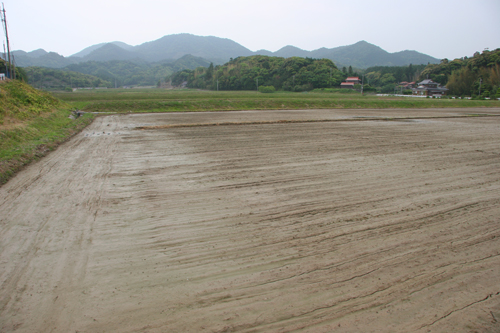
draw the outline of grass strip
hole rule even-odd
[[[22,126],[4,129],[0,129],[0,185],[5,184],[8,180],[25,166],[32,162],[37,160],[44,156],[77,133],[92,122],[95,116],[92,114],[87,114],[75,120],[68,118],[71,113],[68,109],[57,109],[49,114],[24,122]]]
[[[89,91],[73,93],[58,93],[54,95],[75,107],[89,112],[118,113],[161,112],[260,110],[330,109],[338,109],[343,108],[356,109],[371,108],[375,109],[398,108],[437,108],[500,107],[500,101],[494,100],[472,100],[421,98],[382,96],[351,94],[313,92],[309,93],[301,93],[279,92],[271,94],[264,94],[253,91],[225,91],[221,92],[188,90],[184,91],[155,89],[119,90],[110,89],[102,91]]]
[[[340,99],[336,100],[326,99],[309,99],[305,100],[285,99],[261,99],[219,100],[196,100],[174,101],[144,101],[140,100],[132,101],[109,101],[93,102],[86,105],[83,109],[89,112],[129,113],[156,112],[211,111],[261,110],[287,110],[310,109],[364,109],[368,108],[373,109],[403,108],[450,108],[499,106],[499,104],[481,101],[460,101],[415,99],[393,100],[371,98],[366,100],[346,99]]]

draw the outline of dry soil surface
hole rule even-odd
[[[0,189],[0,331],[44,332],[500,332],[500,109],[448,109],[444,110],[318,110],[226,112],[104,116],[52,153],[20,173]]]

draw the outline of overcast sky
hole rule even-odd
[[[74,54],[89,46],[103,42],[120,41],[132,45],[137,45],[172,34],[187,33],[202,36],[213,36],[230,39],[253,51],[261,49],[275,51],[287,45],[292,45],[305,50],[313,50],[323,47],[330,48],[353,44],[361,40],[377,45],[389,52],[415,50],[440,59],[447,58],[452,59],[472,55],[476,51],[482,52],[486,48],[492,50],[500,47],[500,0],[421,0],[417,1],[373,0],[227,0],[163,0],[3,0],[7,17],[11,50],[33,51],[40,48],[67,56]]]

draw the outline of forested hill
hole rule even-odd
[[[276,89],[292,91],[305,91],[317,88],[336,87],[346,77],[346,73],[341,72],[330,59],[317,59],[294,57],[287,58],[263,56],[240,57],[234,59],[223,65],[215,66],[211,65],[207,68],[201,67],[194,70],[184,70],[171,76],[172,85],[181,85],[186,82],[188,87],[204,89],[237,90],[256,90],[258,86],[272,86]]]
[[[50,68],[32,66],[34,67],[28,67],[24,69],[28,78],[27,82],[32,86],[38,89],[45,90],[66,90],[71,91],[71,88],[86,88],[90,87],[94,88],[101,87],[111,87],[112,82],[92,75],[84,74],[72,71]]]
[[[51,90],[63,90],[73,88],[102,87],[118,87],[135,85],[148,86],[156,85],[170,75],[175,72],[185,69],[193,69],[201,66],[208,67],[209,63],[201,58],[187,55],[171,63],[138,63],[131,61],[121,61],[115,60],[103,62],[93,61],[89,61],[82,63],[69,65],[62,69],[57,69],[34,66],[25,68],[29,83],[40,89]]]
[[[500,94],[500,48],[492,51],[485,50],[481,53],[477,52],[470,58],[466,57],[455,59],[451,61],[447,59],[443,59],[439,64],[429,65],[421,72],[420,79],[429,78],[447,87],[449,89],[448,93],[452,95],[463,96],[470,96],[479,95],[480,91],[483,97],[487,97],[495,95],[496,93]]]
[[[364,41],[350,45],[331,48],[322,48],[312,51],[308,51],[292,46],[286,46],[275,52],[261,50],[254,52],[232,40],[211,36],[198,36],[190,34],[175,34],[165,36],[156,40],[133,46],[120,42],[103,43],[91,46],[69,57],[64,57],[56,53],[39,50],[30,52],[14,51],[17,65],[22,67],[37,66],[56,68],[62,68],[72,64],[90,61],[102,61],[123,60],[132,61],[138,63],[171,62],[187,54],[203,58],[209,63],[222,64],[233,58],[242,56],[261,55],[284,57],[307,57],[319,59],[324,58],[332,60],[340,67],[350,65],[357,68],[366,68],[372,66],[402,66],[412,64],[440,63],[438,59],[429,56],[415,51],[405,51],[390,53],[377,46]]]

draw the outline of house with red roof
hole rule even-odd
[[[404,89],[410,89],[414,88],[415,84],[415,82],[411,82],[403,81],[404,82],[400,82],[399,85]]]
[[[345,82],[349,83],[360,84],[361,84],[361,79],[360,81],[359,77],[347,77]]]
[[[354,85],[359,84],[361,84],[361,79],[360,81],[359,77],[347,77],[345,81],[341,83],[341,88],[347,88],[354,89]]]

